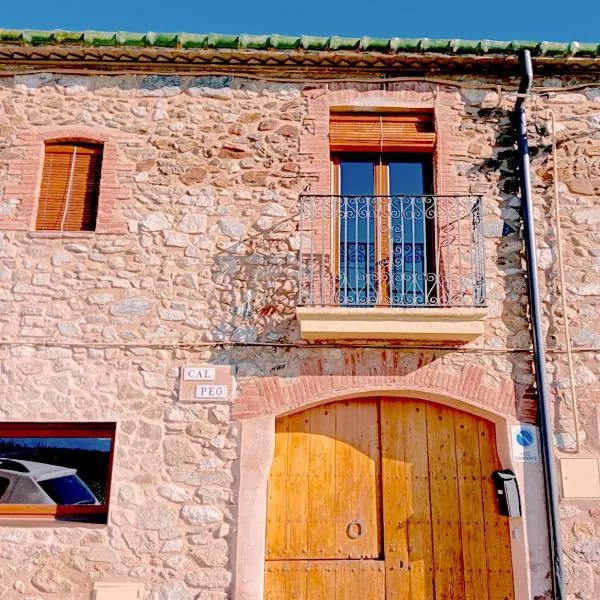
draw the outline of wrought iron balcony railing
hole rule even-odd
[[[305,195],[300,197],[300,258],[299,305],[304,306],[378,307],[481,307],[485,305],[485,263],[482,229],[482,198],[477,196],[326,196]]]

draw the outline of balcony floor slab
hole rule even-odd
[[[398,340],[419,342],[458,343],[471,341],[484,334],[484,320],[487,313],[486,308],[474,307],[410,308],[396,308],[312,307],[297,307],[296,312],[300,325],[302,338],[308,340]]]

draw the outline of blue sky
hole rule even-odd
[[[454,0],[299,0],[293,2],[282,0],[103,0],[96,2],[82,2],[78,0],[30,0],[26,2],[1,0],[0,27],[23,29],[82,29],[139,31],[211,33],[266,33],[398,37],[427,37],[491,39],[527,39],[532,40],[600,42],[600,0],[580,0],[576,2],[532,0],[476,1]]]

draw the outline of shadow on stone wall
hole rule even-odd
[[[217,326],[214,335],[214,341],[249,342],[285,342],[299,338],[298,328],[295,322],[295,311],[298,288],[298,255],[294,243],[298,220],[298,215],[293,215],[253,235],[246,236],[239,241],[223,248],[214,255],[212,278],[221,300],[230,306],[227,315]]]
[[[484,197],[484,237],[486,249],[486,260],[489,266],[493,259],[498,275],[487,274],[487,299],[490,312],[490,324],[486,333],[485,347],[495,350],[509,349],[503,357],[509,364],[497,366],[504,370],[509,367],[511,376],[516,385],[530,386],[529,394],[535,395],[532,356],[530,351],[532,342],[530,327],[526,272],[524,265],[523,226],[517,151],[512,108],[500,106],[493,108],[465,107],[467,117],[488,125],[495,133],[492,156],[484,159],[472,166],[467,173],[469,179],[480,184],[482,176],[485,181],[485,189],[495,188],[496,192],[493,197]],[[531,147],[531,154],[534,158],[539,152],[536,147]],[[524,403],[529,407],[533,403]]]

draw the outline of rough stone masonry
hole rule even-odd
[[[306,373],[306,364],[335,372],[378,361],[378,349],[310,345],[301,341],[295,317],[298,267],[298,196],[319,186],[324,176],[310,141],[315,134],[316,100],[343,91],[357,103],[390,99],[415,103],[438,99],[450,122],[452,178],[458,190],[483,194],[488,308],[484,337],[462,348],[388,350],[392,359],[435,364],[452,372],[474,363],[484,369],[490,384],[508,376],[522,392],[519,409],[524,421],[536,418],[525,398],[533,383],[526,281],[524,276],[520,203],[510,119],[515,96],[510,91],[427,83],[273,83],[231,76],[56,74],[51,72],[1,77],[0,88],[0,421],[113,421],[118,424],[108,526],[47,523],[0,524],[0,598],[31,600],[88,600],[95,580],[141,580],[153,600],[224,600],[231,597],[237,522],[239,419],[232,417],[232,403],[178,401],[180,369],[189,363],[232,366],[240,390],[260,378],[277,377],[289,382]],[[576,81],[554,78],[539,82],[551,90],[534,96],[529,107],[537,233],[558,457],[571,451],[574,431],[562,322],[570,319],[585,455],[600,454],[598,395],[600,385],[600,88],[592,85],[568,94],[558,88]],[[111,152],[106,204],[100,198],[98,231],[92,233],[54,234],[33,231],[36,197],[30,171],[36,141],[59,134],[103,140]],[[600,505],[597,500],[562,500],[561,512],[570,599],[593,600],[600,594]],[[567,290],[558,289],[548,108],[555,112]],[[544,544],[533,559],[532,593],[543,599],[549,587]],[[561,314],[560,293],[568,294],[569,315]]]

